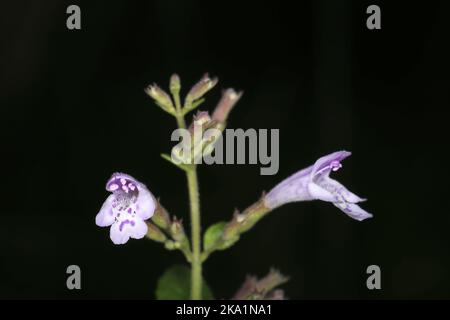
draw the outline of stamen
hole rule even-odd
[[[319,170],[315,173],[315,175],[319,175],[328,170],[336,171],[340,169],[342,166],[342,164],[338,161],[334,160],[336,161],[333,161],[327,166]]]

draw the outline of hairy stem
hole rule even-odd
[[[178,127],[181,128],[185,129],[186,127],[186,125],[183,112],[181,106],[179,92],[176,92],[174,95],[175,106],[176,110],[176,115],[175,115]]]
[[[190,204],[191,232],[192,253],[190,258],[191,266],[191,299],[196,300],[200,300],[202,297],[201,287],[202,289],[202,271],[201,248],[201,240],[200,207],[198,182],[197,173],[195,164],[185,169],[187,178]],[[179,128],[185,129],[186,125],[183,112],[181,106],[179,94],[179,91],[173,93],[175,103],[177,124]]]
[[[192,168],[186,171],[187,175],[189,193],[191,213],[191,237],[192,245],[191,268],[191,299],[197,300],[201,299],[202,277],[201,245],[201,240],[200,207],[199,201],[198,182],[196,168],[194,165]]]

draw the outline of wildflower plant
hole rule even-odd
[[[235,212],[230,220],[218,222],[208,227],[202,237],[199,189],[197,174],[197,159],[212,152],[221,132],[225,129],[230,112],[243,94],[232,89],[224,90],[221,98],[211,116],[206,112],[198,112],[188,127],[185,118],[188,113],[198,108],[204,101],[204,95],[218,83],[217,78],[211,78],[206,74],[197,84],[192,87],[182,102],[180,95],[181,84],[178,75],[173,75],[170,80],[170,95],[157,85],[152,85],[144,90],[161,109],[175,118],[179,129],[187,130],[191,138],[174,147],[170,155],[162,154],[163,158],[169,161],[186,173],[190,207],[190,237],[186,234],[183,221],[169,214],[159,201],[144,184],[129,175],[115,172],[107,182],[106,189],[110,193],[96,217],[96,224],[101,227],[110,227],[110,238],[115,245],[125,244],[130,238],[139,239],[146,237],[154,241],[162,243],[166,249],[181,251],[191,267],[176,266],[167,270],[157,283],[156,294],[157,299],[213,299],[211,291],[202,278],[202,264],[213,252],[228,249],[238,242],[242,234],[250,230],[260,220],[270,212],[286,203],[303,201],[320,200],[331,203],[351,218],[361,221],[373,216],[356,204],[365,200],[352,193],[340,183],[330,177],[330,173],[339,170],[342,166],[342,161],[352,153],[345,151],[338,151],[322,157],[310,166],[295,173],[281,182],[242,212]],[[276,288],[289,279],[276,270],[271,270],[268,275],[259,280],[250,275],[231,299],[284,299],[283,291]],[[206,134],[196,134],[199,129]]]

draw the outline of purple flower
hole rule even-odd
[[[101,227],[111,226],[110,231],[110,237],[114,244],[124,244],[131,238],[139,239],[144,237],[147,233],[147,226],[144,221],[150,218],[154,213],[156,206],[156,201],[146,186],[129,175],[121,173],[114,173],[108,181],[106,185],[106,190],[112,192],[108,197],[96,217],[96,224]]]
[[[270,191],[264,198],[265,205],[271,209],[278,207],[286,203],[300,201],[316,200],[317,199],[324,201],[331,202],[349,216],[360,221],[373,216],[355,204],[365,200],[352,193],[337,181],[330,178],[329,175],[331,171],[336,171],[342,167],[341,161],[352,154],[346,151],[338,151],[318,159],[315,164],[305,169],[301,170],[284,180]]]

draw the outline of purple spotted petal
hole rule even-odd
[[[156,206],[156,202],[153,196],[144,184],[138,181],[129,175],[122,173],[115,173],[109,180],[106,186],[106,190],[113,192],[121,192],[127,194],[133,201],[135,205],[136,213],[138,215],[144,220],[149,219],[153,214],[155,210]]]
[[[122,173],[116,173],[111,176],[106,185],[106,190],[112,193],[106,200],[96,218],[96,225],[103,227],[111,225],[110,235],[115,244],[121,244],[126,242],[130,237],[135,238],[141,238],[147,233],[147,227],[144,221],[150,218],[154,213],[156,206],[156,200],[144,184],[138,181],[129,175]]]
[[[127,216],[122,219],[120,219],[111,226],[110,233],[110,237],[113,243],[117,245],[126,243],[130,238],[139,239],[143,238],[146,234],[148,228],[145,222],[139,217],[135,216],[134,218],[130,216]]]
[[[113,211],[112,205],[114,201],[115,197],[112,193],[105,201],[102,207],[96,217],[96,225],[101,227],[105,227],[109,226],[114,223],[116,215]]]
[[[127,174],[123,173],[114,173],[108,181],[106,185],[106,190],[112,192],[122,191],[126,193],[133,192],[137,191],[136,190],[136,186],[138,185],[142,185],[142,184],[131,176]]]

